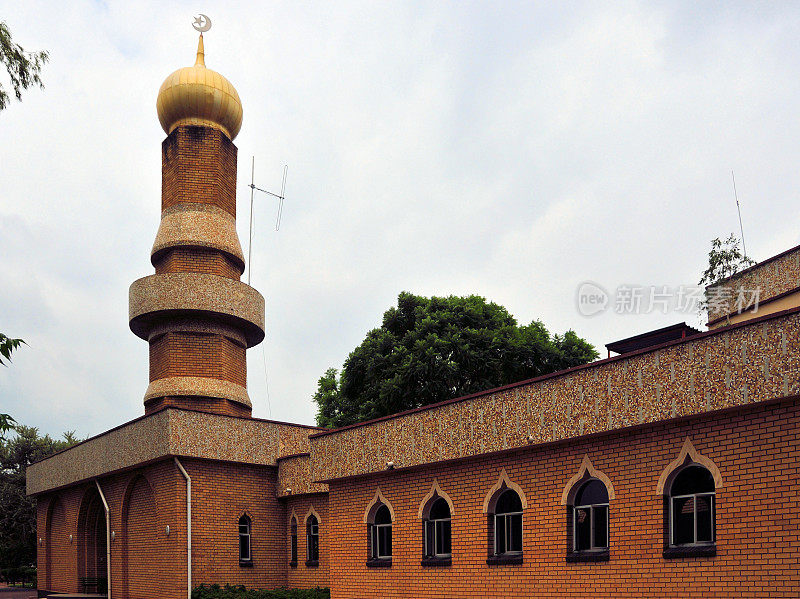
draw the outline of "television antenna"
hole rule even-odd
[[[249,237],[248,250],[248,284],[250,286],[252,266],[252,245],[253,223],[253,216],[254,194],[257,191],[273,196],[279,200],[276,219],[275,230],[279,231],[282,215],[283,205],[285,197],[285,188],[287,176],[288,165],[284,165],[281,190],[280,195],[255,186],[254,181],[254,156],[252,157],[251,178],[251,183],[249,186],[251,190],[250,207]]]
[[[734,170],[731,171],[733,186],[740,226],[740,230],[742,242],[742,251],[745,257],[747,256],[746,247],[743,230],[742,219],[739,200],[736,188]]]

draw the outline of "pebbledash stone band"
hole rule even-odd
[[[234,217],[226,211],[214,205],[195,203],[183,203],[166,208],[162,213],[162,218],[151,253],[151,260],[154,266],[167,250],[177,247],[196,247],[217,249],[224,253],[238,265],[240,275],[244,269],[244,258],[236,230],[236,222]]]
[[[265,333],[264,317],[265,305],[263,296],[256,290],[242,282],[224,277],[202,273],[177,272],[146,276],[137,280],[130,286],[129,303],[130,328],[140,338],[147,340],[151,329],[168,316],[212,315],[224,322],[228,321],[243,329],[248,347],[256,345],[263,340]]]

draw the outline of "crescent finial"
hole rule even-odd
[[[199,14],[199,16],[194,17],[194,21],[192,25],[195,30],[201,33],[201,34],[210,30],[211,26],[211,19],[207,15],[203,14]]]

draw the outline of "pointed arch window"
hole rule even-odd
[[[568,507],[571,516],[572,526],[571,534],[572,540],[572,550],[583,558],[594,556],[598,558],[607,558],[609,545],[609,496],[607,488],[603,482],[595,478],[588,478],[577,483],[572,504]],[[573,561],[586,561],[577,559]]]
[[[384,504],[378,504],[372,512],[372,516],[368,524],[370,560],[390,564],[392,556],[392,517],[389,508]]]
[[[670,486],[668,501],[669,519],[669,547],[695,547],[712,546],[715,542],[715,483],[711,472],[699,464],[691,463],[678,472]]]
[[[451,513],[449,504],[444,498],[436,496],[430,502],[424,522],[424,557],[429,558],[437,558],[442,559],[451,558],[452,553],[451,524]]]
[[[239,559],[240,565],[252,565],[251,539],[252,525],[251,520],[248,515],[242,515],[238,521],[239,539]]]
[[[522,563],[523,547],[523,506],[521,498],[514,489],[506,488],[495,498],[493,509],[489,514],[490,539],[491,545],[490,549],[491,555],[487,560],[487,564],[517,564]]]
[[[319,557],[319,523],[317,517],[313,514],[308,517],[306,524],[307,557],[306,566],[308,567],[314,567],[318,565]]]
[[[290,523],[290,567],[297,567],[298,543],[298,526],[296,517],[292,515]]]

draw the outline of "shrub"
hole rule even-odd
[[[222,587],[218,584],[211,585],[201,585],[192,590],[192,599],[330,599],[330,592],[328,588],[301,589],[292,589],[282,588],[269,590],[263,589],[247,589],[242,585],[226,585]]]

